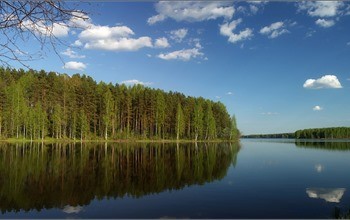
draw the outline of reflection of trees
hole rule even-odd
[[[343,150],[345,151],[350,150],[350,142],[312,142],[306,141],[304,142],[300,141],[296,141],[295,143],[297,147],[313,148],[331,150]]]
[[[75,144],[53,144],[45,146],[40,144],[30,144],[4,145],[0,146],[0,207],[3,212],[22,209],[26,210],[59,207],[67,205],[77,206],[87,204],[94,198],[115,197],[122,197],[128,195],[134,197],[138,197],[148,194],[161,192],[165,190],[179,189],[194,184],[203,184],[225,176],[231,163],[235,165],[239,149],[238,145],[210,143],[212,144],[131,144],[89,144],[85,145]]]

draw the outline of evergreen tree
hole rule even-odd
[[[178,104],[176,116],[176,139],[179,140],[182,136],[184,134],[185,128],[185,124],[184,115],[181,105],[180,101]]]

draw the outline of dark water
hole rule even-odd
[[[78,144],[74,145],[60,144],[43,145],[39,144],[0,144],[0,207],[3,218],[333,218],[344,214],[350,207],[350,143],[334,142],[307,142],[256,140],[242,140],[240,144],[219,143],[201,144]]]

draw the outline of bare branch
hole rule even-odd
[[[67,45],[59,38],[61,33],[57,32],[58,27],[66,35],[71,28],[80,28],[71,21],[74,19],[87,20],[87,13],[73,8],[69,8],[64,1],[49,0],[23,1],[0,0],[0,36],[0,63],[6,65],[11,61],[16,61],[27,67],[26,62],[40,58],[38,55],[41,56],[45,49],[52,49],[59,58],[63,61],[57,50],[57,45]],[[39,43],[41,51],[30,54],[18,46],[19,41],[27,42],[31,39],[35,39]]]

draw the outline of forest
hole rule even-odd
[[[243,135],[240,137],[245,138],[280,138],[301,139],[350,139],[350,127],[332,127],[328,128],[317,128],[298,130],[296,132],[292,133],[269,134],[261,134]]]
[[[77,74],[71,75],[41,71],[5,68],[0,67],[0,139],[7,139],[12,138],[19,139],[42,140],[49,138],[53,139],[92,140],[102,139],[107,140],[130,139],[152,140],[163,139],[192,140],[234,140],[239,138],[239,132],[237,128],[235,116],[230,117],[224,104],[206,99],[187,96],[181,93],[151,88],[139,84],[131,86],[101,82],[97,83],[90,76]]]
[[[295,133],[295,138],[298,139],[345,139],[350,138],[350,127],[332,127],[328,128],[317,128],[311,129],[297,130]]]

